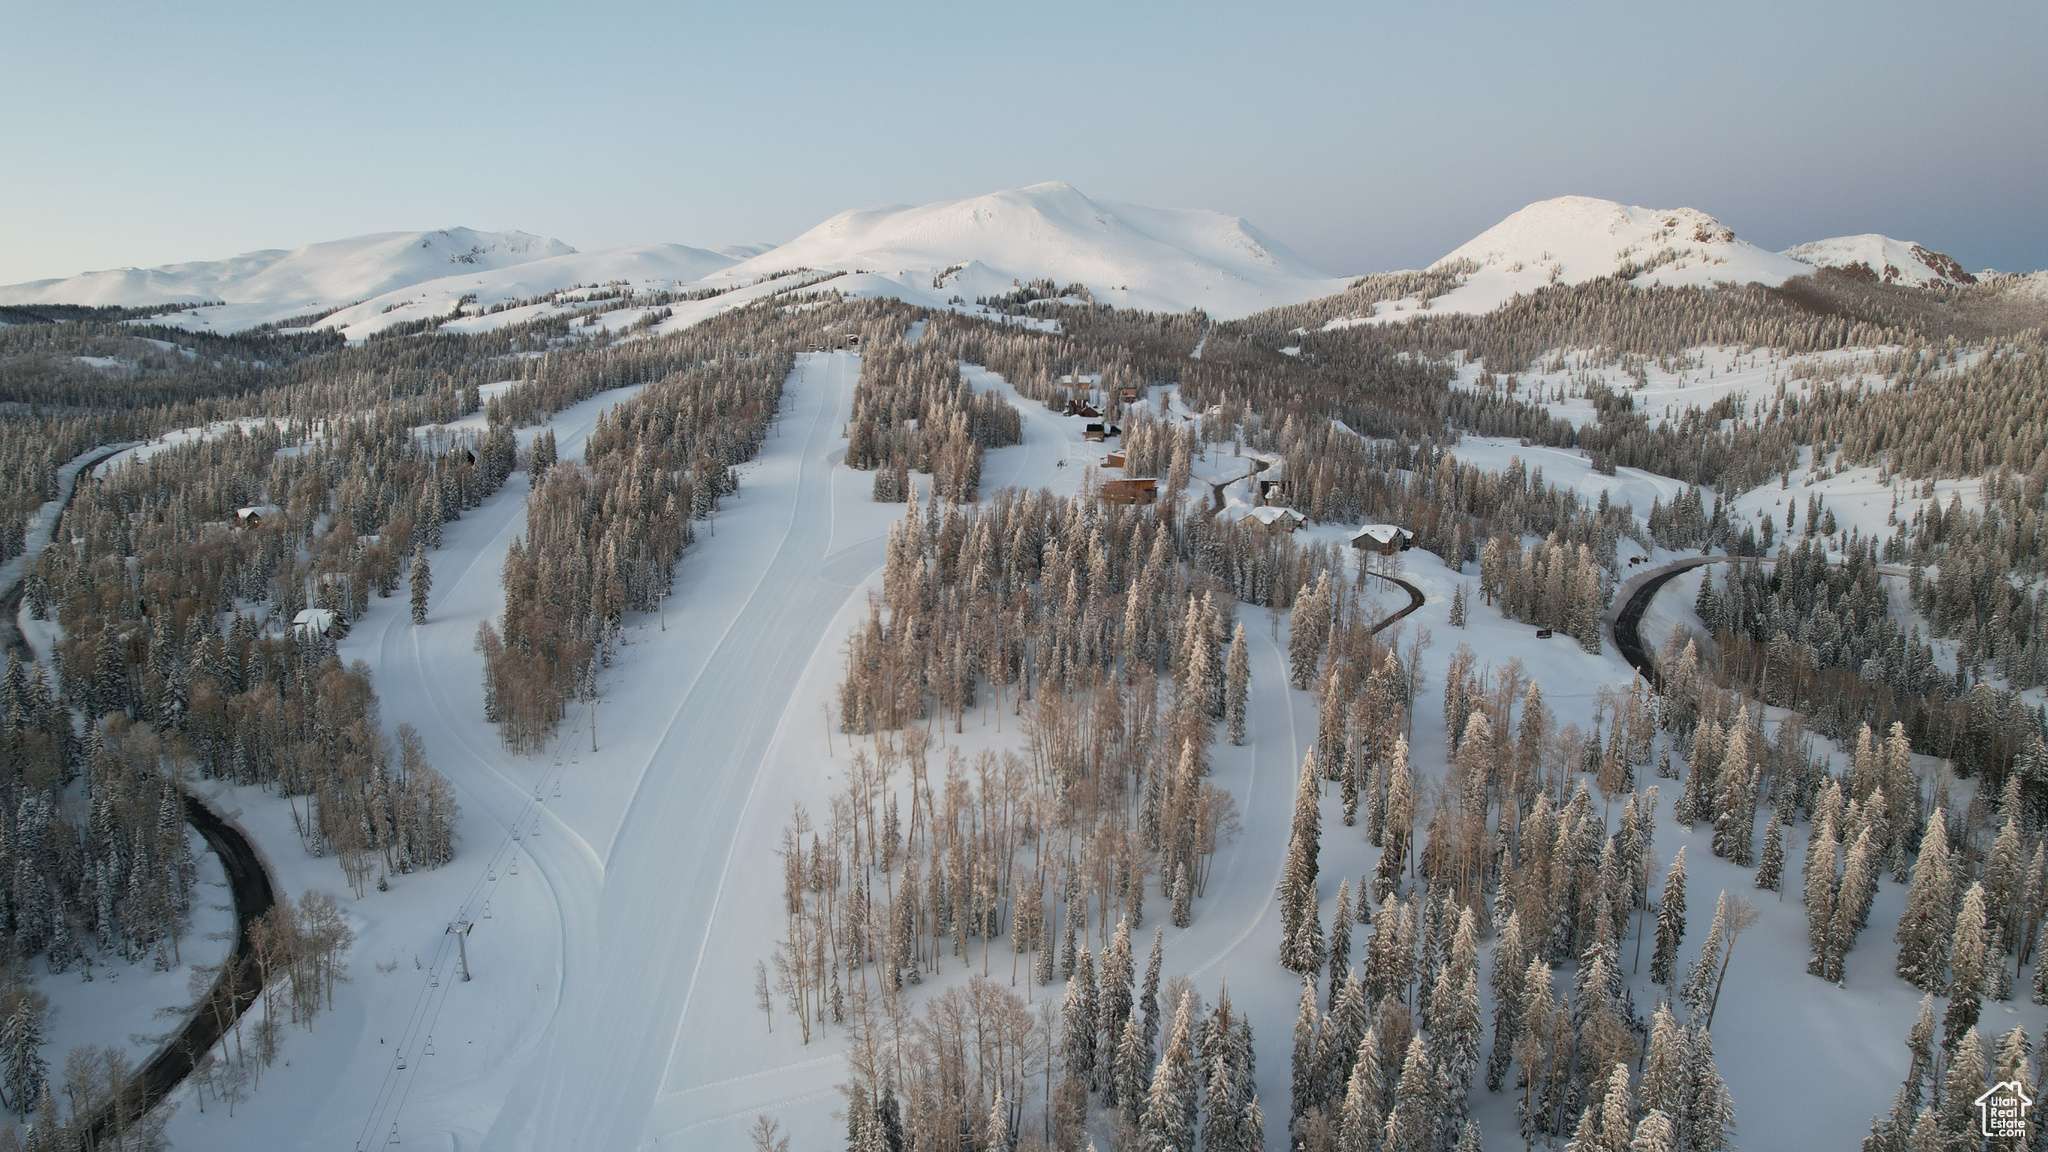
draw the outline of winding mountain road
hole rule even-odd
[[[1722,555],[1710,555],[1683,559],[1637,575],[1623,586],[1624,595],[1613,612],[1610,626],[1613,637],[1623,658],[1655,687],[1662,687],[1654,657],[1640,638],[1640,622],[1658,592],[1673,579],[1685,572],[1705,565],[1741,561],[1762,564],[1776,563],[1772,557],[1749,557]],[[1894,565],[1878,565],[1876,569],[1881,576],[1904,579],[1911,575],[1908,569]],[[1839,567],[1841,562],[1835,561],[1832,566]]]
[[[1724,556],[1708,556],[1679,561],[1652,572],[1630,585],[1630,591],[1615,614],[1612,624],[1612,634],[1622,657],[1655,687],[1661,687],[1661,681],[1652,656],[1643,644],[1640,635],[1641,620],[1657,593],[1673,579],[1687,571],[1704,565],[1729,560]]]
[[[212,987],[180,1028],[167,1038],[131,1079],[119,1115],[140,1116],[172,1093],[191,1071],[198,1055],[213,1047],[262,991],[262,979],[251,958],[250,929],[275,904],[274,885],[260,858],[241,831],[212,811],[203,801],[180,790],[186,822],[201,834],[221,861],[229,886],[237,924],[236,936]],[[131,441],[97,447],[77,456],[59,469],[59,494],[40,509],[22,555],[9,564],[5,590],[0,592],[0,644],[14,660],[28,662],[38,658],[23,637],[18,622],[29,567],[47,546],[78,491],[78,479],[101,462],[135,445]],[[94,1144],[114,1131],[117,1112],[111,1106],[89,1120],[87,1127]]]
[[[251,927],[274,906],[275,896],[272,881],[244,834],[189,793],[182,797],[186,820],[205,838],[221,861],[230,889],[237,922],[237,934],[211,989],[179,1030],[165,1041],[132,1078],[118,1115],[140,1116],[172,1093],[192,1071],[196,1057],[214,1047],[262,992],[262,974],[252,959]],[[89,1146],[96,1146],[115,1131],[116,1110],[109,1105],[88,1122]],[[225,1005],[226,1012],[215,1011],[216,1005]]]
[[[76,495],[78,477],[105,460],[135,446],[132,441],[95,447],[66,463],[58,472],[59,494],[39,509],[26,539],[23,553],[0,568],[5,570],[0,579],[6,586],[0,593],[0,643],[16,660],[25,661],[35,658],[20,631],[18,618],[29,568],[48,544],[58,523]]]

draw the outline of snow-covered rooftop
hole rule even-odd
[[[1306,521],[1306,517],[1301,513],[1292,509],[1275,505],[1268,505],[1249,509],[1246,514],[1250,518],[1270,526],[1285,519],[1298,524]]]
[[[1412,531],[1395,525],[1379,523],[1363,525],[1353,538],[1369,538],[1378,543],[1384,544],[1391,542],[1397,538],[1412,539],[1414,534]]]

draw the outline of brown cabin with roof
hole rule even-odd
[[[1414,532],[1398,526],[1389,524],[1367,524],[1353,537],[1351,543],[1356,549],[1390,555],[1406,550],[1412,546]]]
[[[282,521],[283,515],[281,508],[274,504],[259,504],[237,508],[235,515],[235,525],[240,528],[255,528],[274,521]]]
[[[1264,506],[1251,509],[1240,521],[1247,529],[1260,536],[1291,534],[1305,523],[1307,518],[1301,513],[1292,509],[1276,506]]]
[[[1158,479],[1151,477],[1105,479],[1101,484],[1100,495],[1104,502],[1126,505],[1151,504],[1156,500]]]

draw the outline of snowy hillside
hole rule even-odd
[[[1459,285],[1427,302],[1412,298],[1379,303],[1370,321],[1404,320],[1422,312],[1477,314],[1491,311],[1516,296],[1553,284],[1574,284],[1626,272],[1636,285],[1703,285],[1752,282],[1774,285],[1808,272],[1810,267],[1786,255],[1765,250],[1740,239],[1718,219],[1692,208],[1652,209],[1582,196],[1566,196],[1534,203],[1510,215],[1430,266],[1432,271],[1460,272]]]
[[[313,306],[348,303],[423,281],[463,271],[485,271],[575,252],[561,241],[515,231],[491,232],[454,228],[432,231],[387,232],[311,244],[291,250],[261,250],[222,260],[181,263],[146,269],[130,268],[90,272],[71,277],[0,287],[0,304],[140,305],[185,302]]]
[[[1784,255],[1809,265],[1858,271],[1884,283],[1918,287],[1933,286],[1957,286],[1975,283],[1977,279],[1952,257],[1910,241],[1904,241],[1878,234],[1863,234],[1830,238],[1798,245],[1784,251]]]
[[[789,242],[714,277],[745,284],[767,273],[801,267],[869,272],[890,283],[865,285],[914,302],[935,305],[1008,293],[1020,283],[1039,278],[1086,285],[1096,301],[1122,307],[1168,311],[1200,308],[1222,319],[1338,291],[1343,281],[1325,276],[1242,219],[1209,211],[1155,209],[1093,200],[1068,183],[1055,182],[927,205],[845,211]]]
[[[767,243],[738,243],[718,246],[710,250],[718,255],[725,257],[732,263],[756,257],[774,249],[778,245]]]
[[[691,283],[733,264],[740,257],[675,243],[584,252],[573,252],[491,270],[458,273],[404,286],[325,317],[317,326],[342,330],[349,338],[358,340],[395,325],[450,314],[465,297],[473,297],[464,311],[477,314],[498,305],[560,293],[575,287],[626,286],[634,291],[665,290]]]
[[[2021,299],[2048,302],[2048,269],[2024,273],[1995,273],[1987,271],[1979,276],[1980,281],[1991,285],[1998,291]]]

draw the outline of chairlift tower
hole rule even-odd
[[[472,921],[465,917],[451,922],[446,929],[447,933],[455,936],[458,942],[460,979],[466,983],[472,979],[467,961],[466,940],[473,926]]]

